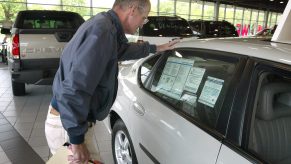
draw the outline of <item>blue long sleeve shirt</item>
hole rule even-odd
[[[115,100],[118,85],[117,81],[118,69],[118,61],[136,59],[145,57],[151,52],[156,52],[156,45],[151,45],[147,42],[143,43],[128,43],[119,19],[117,15],[112,9],[107,12],[103,12],[98,14],[82,24],[74,36],[66,46],[61,56],[59,68],[55,76],[53,84],[53,93],[52,106],[57,109],[60,113],[61,120],[64,127],[67,130],[71,144],[80,144],[84,142],[84,135],[88,128],[87,121],[95,122],[97,120],[103,120],[108,114],[112,105]]]

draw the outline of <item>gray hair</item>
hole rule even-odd
[[[122,8],[124,8],[128,7],[132,5],[136,5],[141,12],[144,12],[145,8],[148,7],[149,7],[150,10],[150,6],[151,8],[150,0],[115,0],[114,5],[113,3],[113,8],[119,6]]]

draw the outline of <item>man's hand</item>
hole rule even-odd
[[[155,51],[160,52],[168,50],[172,50],[174,47],[175,49],[174,45],[179,42],[180,42],[180,39],[176,39],[172,41],[171,41],[168,43],[157,46],[157,50]]]
[[[69,148],[72,152],[73,155],[69,155],[68,158],[68,162],[69,160],[70,164],[87,164],[90,158],[90,155],[88,150],[85,144],[83,142],[82,144],[74,145],[76,144],[71,144],[69,147]]]

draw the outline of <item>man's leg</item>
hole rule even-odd
[[[45,133],[48,144],[49,147],[52,154],[55,154],[58,149],[66,142],[68,141],[68,137],[66,132],[62,125],[59,114],[53,109],[51,105],[50,104],[48,111],[47,118],[45,122]]]
[[[59,113],[54,109],[50,105],[49,108],[47,118],[45,124],[45,133],[48,144],[49,147],[52,154],[56,154],[55,153],[65,142],[69,142],[69,138],[66,131],[63,127],[61,121]],[[90,123],[89,122],[89,127],[87,132],[85,135],[85,144],[87,148],[90,153],[91,158],[94,160],[100,160],[100,156],[99,152],[97,148],[97,144],[94,135],[94,124]]]

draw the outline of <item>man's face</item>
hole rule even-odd
[[[143,25],[148,22],[148,20],[147,18],[150,10],[149,7],[144,7],[146,8],[141,9],[135,6],[133,6],[132,9],[132,11],[128,18],[128,27],[125,32],[129,34],[134,34],[137,30],[138,28],[142,28]]]

